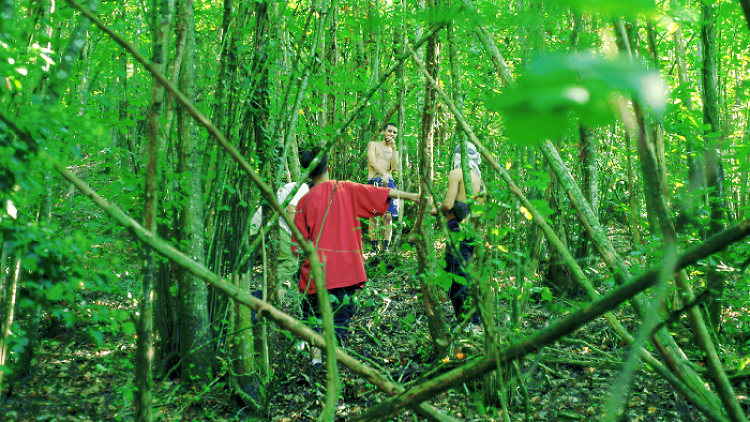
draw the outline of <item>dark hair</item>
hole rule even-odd
[[[318,154],[322,151],[322,147],[313,147],[302,152],[300,156],[300,163],[303,168],[307,169]],[[312,179],[324,173],[326,170],[328,163],[328,155],[327,153],[323,155],[321,160],[315,168],[309,175],[310,179]]]
[[[392,126],[398,130],[398,126],[396,124],[389,122],[390,123],[386,123],[382,128],[381,131],[385,131],[386,130],[388,126]]]

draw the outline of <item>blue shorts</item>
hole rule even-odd
[[[395,189],[396,187],[395,182],[393,178],[389,178],[387,186],[383,186],[382,179],[379,175],[368,180],[367,184],[381,187],[385,187]],[[394,198],[391,201],[387,212],[393,216],[391,217],[397,218],[399,214],[398,213],[398,200]]]

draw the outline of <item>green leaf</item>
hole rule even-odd
[[[44,290],[44,294],[46,298],[50,301],[55,301],[60,300],[64,298],[65,294],[71,287],[64,283],[55,283],[52,288]]]
[[[97,346],[101,346],[103,343],[104,336],[102,331],[96,330],[92,328],[89,329],[89,334],[93,339],[97,345]]]
[[[544,301],[551,301],[552,299],[552,294],[549,288],[545,286],[541,293],[541,299]]]
[[[127,321],[122,324],[122,330],[124,334],[129,336],[135,333],[136,329],[135,325],[133,322]]]
[[[128,403],[132,403],[134,398],[134,394],[132,389],[127,388],[123,390],[123,396],[124,400]]]
[[[434,279],[437,286],[445,290],[449,289],[452,283],[452,274],[443,272],[445,273],[439,275]]]
[[[543,171],[529,171],[529,173],[537,178],[528,180],[526,184],[530,187],[536,188],[542,191],[546,190],[550,180],[548,173]]]
[[[0,365],[0,372],[1,372],[6,375],[11,375],[13,371],[12,370],[11,368],[5,365]]]
[[[553,214],[555,212],[549,206],[547,202],[543,200],[530,200],[529,202],[535,207],[538,212],[544,216],[548,216]]]

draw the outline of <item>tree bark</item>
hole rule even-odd
[[[425,275],[420,280],[423,301],[435,352],[439,359],[448,353],[448,334],[441,303],[437,293],[437,287],[433,282],[435,267],[434,233],[430,223],[429,210],[426,203],[420,203],[414,225],[414,230],[417,235],[416,247],[417,251],[418,273]],[[429,192],[433,182],[433,148],[435,117],[437,102],[437,95],[434,88],[429,82],[425,81],[423,108],[421,119],[419,179],[423,190]],[[437,78],[439,61],[439,43],[438,34],[434,33],[427,42],[425,49],[426,72]]]
[[[669,187],[667,181],[667,166],[665,154],[665,143],[664,128],[661,119],[651,117],[651,140],[654,146],[658,166],[660,184],[660,188],[668,206],[670,205],[670,196]],[[653,19],[649,18],[646,24],[646,32],[649,57],[653,69],[660,70],[660,63],[659,54],[657,48],[656,37],[657,37]]]
[[[211,378],[211,368],[212,358],[211,349],[207,346],[210,340],[206,283],[181,268],[179,274],[179,320],[180,326],[181,376],[189,384],[206,385]],[[181,247],[195,261],[203,265],[205,255],[204,244],[203,207],[201,179],[202,171],[199,147],[193,120],[181,106],[178,111],[178,172],[182,177],[179,187],[184,203],[179,215],[178,237]],[[191,100],[195,100],[196,69],[197,65],[196,58],[194,6],[193,0],[184,0],[180,24],[186,36],[185,50],[179,78],[181,91]]]
[[[156,276],[156,271],[153,251],[146,245],[142,251],[142,288],[139,306],[140,317],[138,331],[136,357],[135,398],[135,422],[150,422],[152,418],[152,396],[153,378],[152,371],[154,350],[153,323],[154,280]],[[164,87],[155,79],[152,88],[151,103],[149,113],[149,124],[144,213],[144,228],[155,235],[157,230],[156,215],[158,207],[157,187],[159,183],[159,154],[161,146],[160,122],[164,106]],[[163,73],[166,66],[166,50],[174,7],[173,0],[154,0],[152,7],[152,23],[154,30],[154,43],[152,60],[156,71]]]
[[[7,256],[6,251],[6,242],[0,242],[0,271],[0,284],[2,295],[2,312],[3,318],[0,327],[3,330],[0,333],[0,366],[4,366],[7,364],[8,350],[8,342],[11,332],[11,327],[13,323],[18,282],[20,274],[21,262],[20,258]],[[1,388],[5,372],[0,370],[0,388]],[[5,262],[14,262],[5,269],[4,267]]]
[[[395,77],[397,82],[397,100],[396,102],[398,133],[396,141],[399,149],[397,175],[398,173],[398,189],[406,192],[405,185],[404,163],[406,154],[405,138],[403,133],[406,128],[406,114],[405,99],[407,91],[405,64],[402,62],[397,69]],[[406,29],[403,22],[397,25],[394,31],[394,56],[402,56],[407,53],[406,48]],[[394,251],[399,251],[402,243],[403,235],[404,207],[402,203],[396,224],[395,236],[392,242],[392,247]],[[406,0],[403,0],[398,3],[402,13],[406,12]]]
[[[714,3],[701,2],[702,17],[701,34],[703,45],[702,85],[704,125],[708,128],[704,131],[705,147],[705,171],[708,205],[710,212],[710,218],[708,235],[716,234],[724,228],[724,212],[723,167],[720,146],[723,135],[720,131],[719,116],[719,93],[718,86],[716,24],[715,7]],[[706,275],[706,286],[717,293],[717,296],[712,296],[707,302],[708,317],[713,329],[719,333],[722,321],[722,298],[725,284],[725,278],[714,266],[710,266]]]

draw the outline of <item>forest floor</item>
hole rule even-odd
[[[135,344],[134,337],[106,337],[103,347],[94,345],[84,329],[79,328],[42,342],[31,376],[16,385],[11,395],[6,395],[0,408],[0,420],[25,422],[38,421],[108,421],[133,420],[132,396]],[[562,340],[523,360],[519,366],[526,392],[514,387],[510,393],[509,409],[512,421],[524,420],[524,400],[528,403],[529,421],[579,421],[599,419],[623,367],[626,350],[603,319],[599,318]],[[421,298],[410,270],[398,266],[385,274],[372,269],[371,281],[359,297],[360,308],[352,323],[350,338],[346,346],[352,354],[368,362],[407,387],[469,361],[482,353],[481,339],[462,333],[455,342],[450,358],[434,362]],[[261,414],[254,413],[228,396],[225,377],[218,376],[206,390],[196,391],[180,388],[180,379],[156,379],[154,387],[155,421],[313,421],[318,416],[324,396],[325,373],[311,368],[309,352],[297,351],[296,342],[279,335],[279,350],[272,362],[275,377]],[[633,376],[623,421],[700,421],[705,419],[689,405],[680,405],[669,384],[642,368]],[[482,395],[482,382],[477,380],[439,395],[428,402],[459,421],[502,421],[497,404],[486,403]],[[505,343],[543,328],[582,304],[554,298],[550,301],[531,302],[526,312],[525,329],[513,334],[507,324],[509,310],[501,308],[498,313],[499,327]],[[336,421],[345,421],[384,399],[385,395],[346,369],[339,367],[343,384]],[[736,396],[750,415],[750,378],[737,378],[733,381]],[[725,347],[724,353],[736,357],[726,362],[728,367],[735,367],[742,356]],[[625,325],[632,325],[632,317],[622,307],[616,312]],[[416,418],[408,411],[398,416],[397,421],[412,421]],[[677,340],[689,350],[690,338],[677,335]],[[503,291],[509,281],[496,280],[498,291]],[[445,315],[452,315],[450,304],[445,302]]]

